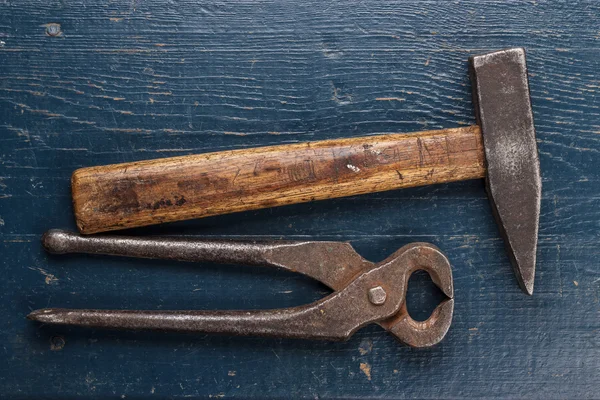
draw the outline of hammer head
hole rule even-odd
[[[477,120],[482,132],[486,159],[487,173],[486,184],[494,215],[502,233],[510,259],[521,288],[530,296],[533,292],[541,195],[541,181],[537,146],[529,90],[525,51],[521,47],[470,57],[470,65],[474,105]]]

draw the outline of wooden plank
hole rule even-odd
[[[596,1],[549,2],[457,1],[318,2],[266,1],[219,2],[138,0],[102,2],[0,1],[0,266],[0,306],[5,320],[0,329],[0,398],[162,397],[319,398],[595,398],[600,391],[599,299],[600,133],[599,25],[600,5]],[[525,298],[516,284],[486,198],[483,181],[453,183],[267,209],[132,230],[132,234],[168,234],[351,241],[364,256],[377,262],[410,241],[429,241],[439,246],[452,261],[456,292],[455,322],[442,345],[424,352],[405,348],[377,327],[365,328],[345,344],[241,338],[91,331],[36,326],[23,318],[30,310],[46,306],[169,309],[247,309],[292,306],[312,301],[328,293],[321,285],[292,274],[268,270],[83,256],[47,256],[38,242],[43,231],[55,227],[75,229],[70,196],[70,174],[77,168],[217,151],[309,141],[468,126],[474,123],[466,58],[473,53],[515,46],[526,46],[543,181],[543,196],[535,296]],[[438,299],[422,276],[411,283],[409,309],[424,317]],[[61,25],[58,36],[46,35],[50,23]]]

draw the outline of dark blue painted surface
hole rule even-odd
[[[280,2],[120,1],[4,1],[0,1],[0,307],[4,323],[0,325],[0,392],[4,397],[95,398],[197,397],[424,398],[502,397],[587,398],[600,397],[600,273],[599,269],[600,159],[600,76],[600,5],[594,1],[557,2],[446,1]],[[328,292],[322,285],[292,274],[237,266],[225,267],[72,255],[59,258],[45,255],[38,241],[49,227],[74,228],[69,191],[69,174],[78,167],[269,144],[458,126],[474,123],[466,61],[469,54],[511,46],[526,46],[544,186],[535,295],[530,299],[520,292],[507,260],[481,182],[473,181],[272,209],[135,230],[134,234],[181,234],[351,241],[366,258],[379,261],[408,241],[430,241],[446,252],[453,264],[456,292],[455,322],[444,342],[431,350],[404,348],[378,327],[367,327],[345,343],[112,332],[41,327],[23,319],[30,310],[46,306],[169,309],[267,308],[296,305],[315,300]],[[429,309],[436,304],[422,279],[411,299]],[[61,24],[58,36],[46,35],[50,23]]]

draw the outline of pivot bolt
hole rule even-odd
[[[385,303],[387,295],[385,291],[381,286],[378,286],[373,288],[369,289],[368,294],[369,300],[372,304],[377,305],[381,305]]]

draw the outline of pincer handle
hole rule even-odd
[[[372,268],[373,264],[362,258],[347,242],[310,241],[209,239],[194,237],[146,237],[111,235],[84,236],[64,230],[53,229],[46,232],[42,237],[42,244],[47,251],[54,254],[78,253],[111,255],[141,258],[151,258],[181,261],[256,266],[276,267],[303,274],[317,280],[335,290],[340,290],[354,277],[362,271]]]
[[[28,315],[29,319],[48,324],[67,325],[113,329],[154,330],[201,333],[215,333],[248,336],[264,336],[290,338],[344,340],[350,337],[358,329],[368,324],[392,317],[401,307],[404,301],[403,277],[397,275],[397,267],[386,265],[365,272],[352,281],[345,287],[318,301],[308,305],[291,308],[268,310],[236,311],[160,311],[69,309],[43,309],[37,310]],[[383,289],[379,285],[385,286],[389,291],[383,302],[375,302],[368,295],[373,288]]]
[[[236,263],[251,265],[263,265],[267,263],[261,254],[277,246],[285,245],[293,242],[277,241],[278,244],[247,240],[221,240],[201,239],[190,237],[146,237],[107,235],[103,236],[84,236],[65,230],[53,229],[46,232],[42,237],[42,244],[47,251],[54,254],[79,253],[113,255],[140,258],[151,258],[195,262]]]

